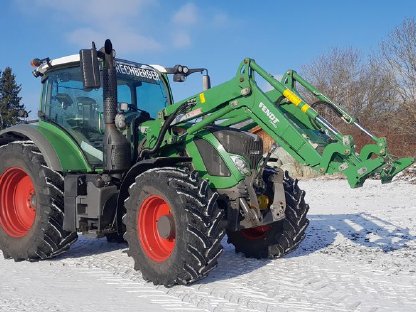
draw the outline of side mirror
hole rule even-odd
[[[194,73],[198,72],[203,74],[202,80],[203,84],[203,90],[207,90],[211,88],[211,85],[210,78],[208,74],[208,70],[205,68],[190,68],[186,66],[182,65],[176,65],[173,67],[167,67],[166,69],[166,73],[169,74],[173,74],[173,81],[176,82],[184,82],[188,76]]]
[[[210,76],[209,76],[207,72],[204,76],[203,74],[202,80],[203,84],[203,90],[207,90],[211,88]]]
[[[99,63],[97,55],[97,51],[94,43],[92,43],[92,49],[84,49],[80,50],[80,59],[81,71],[83,78],[83,84],[85,89],[101,88],[99,65]]]

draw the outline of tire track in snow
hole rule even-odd
[[[404,308],[416,309],[416,301],[413,297],[413,293],[416,288],[415,279],[409,283],[402,283],[400,276],[385,277],[390,272],[375,271],[373,267],[350,259],[346,262],[336,256],[319,253],[304,255],[299,251],[299,255],[273,261],[248,259],[234,253],[231,247],[226,246],[225,253],[220,259],[219,267],[205,280],[190,286],[178,286],[168,289],[161,286],[155,286],[142,280],[140,273],[133,270],[131,260],[120,250],[109,251],[104,255],[94,255],[77,258],[67,258],[60,260],[88,271],[92,267],[107,273],[102,275],[113,282],[115,287],[125,287],[126,291],[141,293],[147,298],[146,292],[161,296],[168,295],[170,300],[176,305],[169,307],[175,309],[181,302],[191,304],[196,308],[211,311],[273,311],[277,310],[326,311],[350,311],[355,310],[372,311],[385,310],[397,308],[397,302],[401,302]],[[95,240],[81,239],[81,246],[77,246],[77,252],[87,252],[95,249],[99,250],[108,243]],[[127,286],[117,280],[119,278],[136,282],[133,286]]]

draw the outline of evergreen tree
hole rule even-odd
[[[0,84],[0,114],[1,112],[0,127],[2,129],[13,125],[20,122],[19,113],[25,112],[25,108],[23,104],[21,104],[21,97],[18,95],[21,90],[21,85],[16,84],[15,76],[12,72],[12,70],[10,67],[6,67],[2,73],[1,71]]]

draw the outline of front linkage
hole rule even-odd
[[[378,138],[363,127],[353,117],[310,84],[294,71],[288,71],[280,82],[264,70],[253,59],[245,59],[240,65],[235,78],[211,89],[166,108],[164,112],[164,117],[169,116],[180,107],[186,105],[187,109],[174,123],[176,127],[184,129],[179,136],[175,134],[166,134],[165,139],[166,144],[182,142],[189,144],[197,133],[214,123],[227,127],[244,123],[243,130],[249,130],[255,126],[259,126],[300,163],[307,165],[321,172],[330,174],[340,172],[346,176],[351,187],[357,187],[362,186],[365,180],[369,177],[379,174],[383,183],[390,182],[395,175],[412,164],[415,160],[411,157],[398,159],[389,153],[385,138]],[[295,84],[298,83],[324,103],[334,110],[344,121],[357,127],[372,139],[375,143],[364,146],[358,153],[352,136],[342,134],[324,118],[300,96]],[[257,86],[255,79],[256,73],[273,86],[272,91],[264,92]],[[154,127],[148,134],[147,143],[151,145],[159,134]],[[214,181],[216,177],[211,177],[210,181]],[[213,185],[217,188],[223,186]]]

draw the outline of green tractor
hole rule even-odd
[[[304,199],[305,193],[291,177],[280,169],[268,166],[268,156],[264,156],[262,139],[248,130],[258,126],[298,161],[323,173],[343,172],[352,188],[361,186],[367,178],[377,174],[383,183],[392,181],[393,176],[413,163],[413,158],[396,159],[388,153],[385,139],[376,137],[366,130],[349,114],[293,71],[288,71],[279,82],[251,59],[243,59],[233,79],[211,88],[207,69],[201,68],[151,66],[117,59],[109,39],[102,49],[84,49],[77,55],[55,59],[35,59],[34,75],[42,80],[42,93],[38,120],[4,129],[0,134],[0,248],[5,258],[34,261],[53,257],[67,251],[77,238],[77,232],[94,233],[109,240],[126,240],[129,247],[128,254],[135,260],[135,269],[141,271],[144,279],[167,286],[191,283],[204,277],[215,268],[222,249],[221,243],[225,234],[236,250],[248,257],[263,258],[278,258],[295,249],[305,236],[308,220],[306,216],[309,208]],[[374,142],[357,151],[352,137],[339,132],[302,98],[297,88],[298,83],[318,99],[319,103],[334,111],[347,123],[355,125],[371,137]],[[174,104],[167,75],[180,82],[195,71],[203,74],[204,91]],[[255,80],[256,74],[271,84],[272,89],[266,92],[261,90]]]

